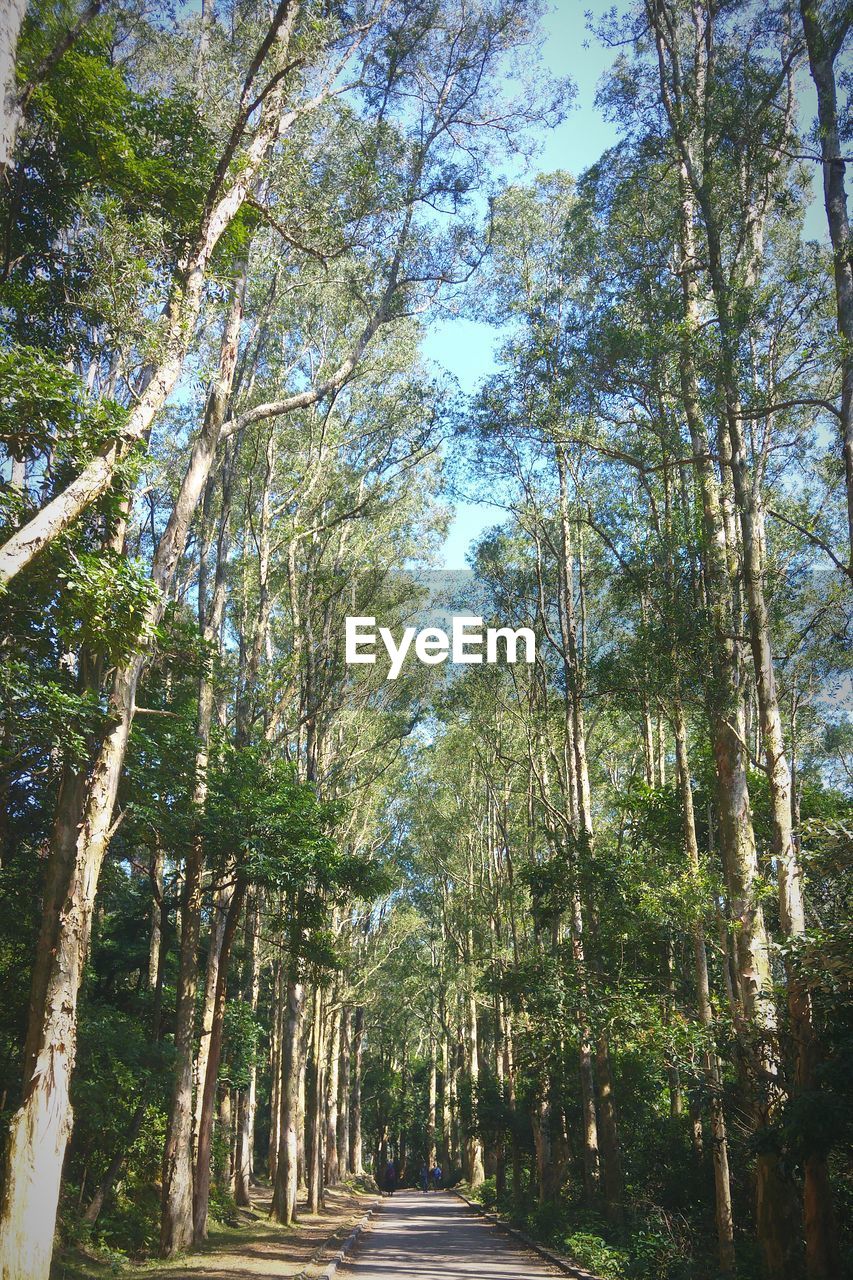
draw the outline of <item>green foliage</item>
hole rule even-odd
[[[129,1191],[120,1191],[99,1219],[97,1237],[99,1244],[107,1249],[117,1261],[127,1257],[139,1257],[154,1252],[159,1236],[160,1198],[156,1186],[149,1184],[144,1186],[135,1186]]]
[[[244,1090],[248,1088],[252,1068],[257,1065],[259,1044],[264,1029],[248,1002],[241,1000],[231,1000],[226,1007],[224,1036],[229,1047],[228,1059],[222,1074],[222,1080],[235,1089]]]
[[[629,1255],[623,1250],[610,1245],[600,1236],[587,1232],[577,1231],[563,1237],[562,1245],[567,1255],[604,1280],[628,1280],[632,1274],[645,1274],[645,1272],[631,1272]],[[663,1276],[664,1272],[655,1272],[656,1275]]]
[[[15,716],[21,732],[26,734],[30,741],[43,744],[49,749],[66,751],[69,762],[84,760],[90,735],[103,721],[103,710],[95,693],[91,691],[80,693],[66,680],[48,678],[44,672],[34,670],[32,664],[19,659],[12,659],[0,669],[0,692],[4,705]]]
[[[49,160],[36,133],[29,160],[49,164],[49,172],[62,172],[61,192],[67,195],[73,183],[118,193],[129,211],[154,213],[168,224],[176,247],[196,217],[214,162],[213,139],[201,121],[197,104],[190,93],[175,87],[168,93],[134,91],[123,66],[112,59],[110,20],[91,25],[57,65],[48,80],[37,88],[32,107],[34,116],[43,120],[59,143]]]
[[[12,456],[22,459],[31,459],[54,448],[58,459],[78,465],[106,441],[118,438],[127,412],[112,400],[92,400],[86,393],[81,380],[55,356],[30,346],[15,344],[0,354],[0,440]]]
[[[143,564],[115,552],[103,551],[97,553],[71,553],[68,565],[56,574],[63,588],[57,615],[57,626],[68,647],[80,645],[104,654],[110,661],[115,662],[145,648],[152,636],[151,610],[159,596],[159,591],[148,575]]]
[[[494,1177],[488,1177],[477,1187],[470,1190],[471,1198],[478,1202],[487,1210],[493,1209],[496,1205],[498,1199],[496,1185],[496,1181]]]
[[[327,932],[328,909],[335,903],[342,904],[354,895],[369,896],[385,883],[384,874],[371,858],[349,852],[335,841],[334,828],[340,814],[339,805],[319,801],[313,786],[299,780],[295,767],[262,747],[227,747],[210,773],[210,791],[204,819],[205,838],[212,860],[224,866],[229,857],[236,854],[240,876],[280,895],[284,911],[277,923],[293,956],[309,959],[323,967],[337,964],[335,949]]]

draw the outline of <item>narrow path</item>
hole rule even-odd
[[[525,1250],[477,1215],[453,1194],[407,1191],[396,1194],[385,1202],[350,1259],[338,1274],[348,1280],[393,1280],[397,1277],[421,1280],[525,1280],[562,1274],[534,1254]]]

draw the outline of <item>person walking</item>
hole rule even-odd
[[[438,1191],[441,1189],[442,1179],[442,1170],[437,1161],[432,1171],[432,1183],[434,1191]]]
[[[420,1172],[420,1182],[423,1193],[427,1193],[429,1188],[429,1169],[427,1163],[423,1162]]]
[[[396,1184],[396,1167],[393,1161],[389,1160],[386,1167],[385,1176],[385,1188],[388,1195],[393,1195]]]

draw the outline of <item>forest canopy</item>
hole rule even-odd
[[[0,20],[0,1280],[48,1280],[84,1259],[126,1265],[184,1254],[249,1207],[284,1226],[322,1212],[327,1187],[416,1183],[423,1165],[604,1280],[832,1280],[853,1275],[853,878],[853,746],[850,632],[853,573],[853,264],[845,182],[850,153],[851,15],[845,0],[638,0],[592,15],[558,6],[573,41],[553,74],[553,14],[538,0],[3,0]],[[453,614],[475,616],[496,642],[482,665],[426,661],[418,645]],[[547,139],[585,129],[595,113],[616,138],[591,165],[544,167]],[[473,325],[495,351],[483,373],[462,386],[434,344],[463,344]],[[444,573],[448,527],[470,503],[486,514],[463,572]],[[371,632],[375,662],[350,660],[352,621],[408,637],[418,663]],[[607,53],[594,107],[576,103],[584,39]]]

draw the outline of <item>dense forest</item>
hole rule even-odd
[[[277,1223],[318,1212],[327,1186],[395,1169],[412,1182],[424,1161],[606,1280],[728,1277],[827,1280],[853,1275],[853,1043],[851,582],[853,578],[853,261],[847,211],[851,12],[844,0],[639,0],[574,26],[610,54],[597,101],[620,139],[583,173],[540,171],[540,139],[573,113],[572,63],[552,80],[542,59],[542,9],[536,0],[0,0],[0,449],[2,749],[0,756],[0,1278],[48,1280],[55,1246],[84,1245],[130,1259],[181,1254],[266,1186]],[[536,633],[535,659],[465,666],[345,662],[345,618],[370,616],[395,633],[457,612]],[[429,333],[456,315],[494,326],[495,367],[470,395],[424,349]],[[493,523],[470,550],[471,573],[440,577],[442,543],[456,500],[492,502]]]

